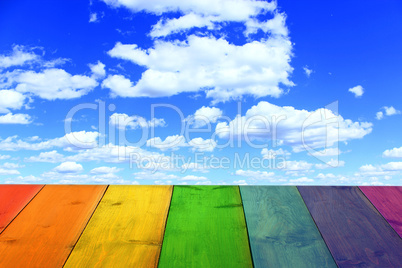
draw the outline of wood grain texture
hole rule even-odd
[[[252,267],[252,262],[251,258],[243,209],[238,186],[175,186],[173,192],[172,200],[165,233],[159,265],[159,267],[217,267],[221,268],[226,267]]]
[[[388,222],[399,235],[402,238],[402,187],[394,186],[363,186],[359,187],[372,203]]]
[[[0,234],[6,227],[41,189],[44,185],[0,185]]]
[[[67,261],[64,267],[157,267],[164,233],[166,220],[169,208],[173,186],[109,186],[109,187]]]
[[[402,241],[398,235],[384,219],[376,209],[357,187],[300,186],[298,188],[325,241],[339,267],[402,267]]]
[[[240,190],[245,213],[253,259],[255,267],[337,267],[309,212],[302,199],[296,187],[292,186],[241,186]]]
[[[0,267],[61,267],[66,260],[93,212],[102,196],[107,186],[79,185],[46,185],[5,230],[0,234]]]

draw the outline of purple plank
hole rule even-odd
[[[331,253],[339,267],[402,267],[402,240],[377,210],[357,187],[300,186],[298,188],[309,210]]]

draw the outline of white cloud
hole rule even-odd
[[[396,148],[395,146],[395,148],[387,150],[384,151],[382,156],[385,157],[391,157],[398,158],[402,158],[402,147]]]
[[[207,177],[201,176],[188,175],[181,178],[178,178],[178,181],[205,181],[209,180],[206,178]]]
[[[313,70],[308,68],[308,66],[304,66],[303,69],[307,77],[311,77],[310,76],[314,71]]]
[[[361,85],[357,85],[359,86],[356,86],[352,88],[348,89],[350,90],[348,91],[352,93],[355,94],[356,99],[357,98],[361,97],[364,93],[364,89]]]
[[[276,182],[283,181],[283,179],[278,178],[275,174],[274,172],[260,171],[248,170],[244,170],[240,169],[235,171],[235,175],[245,177],[250,180],[260,180],[268,182]]]
[[[380,111],[376,113],[376,119],[379,120],[383,119],[384,117],[384,115],[382,111]]]
[[[29,124],[32,122],[31,117],[27,114],[16,114],[8,113],[8,114],[0,116],[0,124]]]
[[[0,168],[0,175],[18,175],[21,173],[17,170],[13,169],[6,169]]]
[[[263,42],[256,41],[239,46],[231,44],[225,40],[212,37],[200,37],[192,35],[185,42],[176,42],[156,41],[154,47],[144,51],[136,45],[125,45],[118,42],[113,49],[108,52],[110,56],[131,61],[147,68],[140,79],[135,85],[128,79],[120,75],[109,76],[101,85],[105,88],[110,88],[112,96],[133,97],[162,97],[175,95],[184,92],[195,92],[205,88],[207,97],[212,98],[214,103],[237,99],[243,95],[251,95],[255,97],[271,96],[278,97],[284,92],[278,85],[292,86],[294,84],[287,79],[292,70],[289,64],[291,53],[291,44],[289,40],[281,38],[270,38]]]
[[[315,167],[319,169],[333,168],[336,167],[343,167],[345,165],[345,161],[340,160],[336,158],[337,159],[332,159],[327,162],[324,164],[316,164]]]
[[[144,118],[140,116],[135,115],[131,116],[128,115],[123,113],[115,113],[110,116],[109,121],[110,124],[116,126],[120,129],[124,129],[128,128],[133,129],[141,128],[154,127],[165,127],[166,123],[164,119],[153,118],[153,119],[148,121]]]
[[[380,111],[376,113],[376,119],[379,120],[383,119],[385,115],[386,116],[390,116],[395,115],[402,113],[398,110],[396,110],[393,106],[387,107],[389,106],[385,106],[381,108],[384,111]]]
[[[219,108],[213,107],[209,107],[203,106],[194,113],[194,115],[191,115],[186,118],[186,121],[189,121],[192,126],[193,124],[195,128],[202,127],[208,125],[212,123],[216,123],[218,119],[222,116],[223,112]]]
[[[25,102],[26,98],[27,97],[20,93],[13,90],[0,90],[0,113],[7,113],[11,111],[8,109],[21,109]]]
[[[355,175],[359,177],[379,178],[380,177],[387,179],[391,178],[393,175],[397,175],[401,173],[402,169],[402,162],[390,162],[388,163],[374,166],[370,164],[364,165],[359,168],[359,173],[358,171]]]
[[[348,141],[354,139],[359,139],[372,132],[372,124],[367,122],[354,122],[339,115],[334,114],[331,110],[324,108],[318,109],[315,111],[299,110],[289,106],[278,106],[265,101],[261,101],[246,112],[245,116],[238,115],[235,119],[229,122],[222,122],[217,124],[215,132],[219,138],[224,139],[233,138],[269,140],[274,138],[274,142],[280,141],[284,145],[291,146],[295,152],[310,149],[324,148],[333,146],[340,141]],[[274,136],[272,129],[276,131]]]
[[[290,156],[290,154],[287,150],[283,150],[282,148],[277,149],[277,150],[265,148],[263,148],[261,152],[261,156],[262,155],[264,159],[274,159],[278,157],[285,157]]]
[[[314,180],[306,177],[300,177],[302,178],[294,179],[289,180],[290,183],[300,184],[314,182]]]
[[[337,156],[341,154],[343,152],[338,148],[325,148],[325,149],[317,151],[311,152],[309,152],[309,154],[315,157],[320,157]]]
[[[398,114],[402,113],[400,111],[395,109],[393,106],[389,107],[386,106],[384,107],[385,113],[388,117],[389,116]]]
[[[11,156],[9,155],[0,155],[0,160],[3,160],[11,158]]]
[[[148,140],[146,144],[150,147],[157,148],[163,151],[168,150],[177,150],[183,147],[190,147],[193,151],[208,152],[212,152],[217,145],[215,141],[211,139],[195,138],[187,142],[184,136],[178,135],[167,136],[164,141],[159,137],[155,137]]]
[[[92,13],[91,12],[89,21],[90,23],[94,22],[98,22],[98,20],[97,13]]]
[[[54,168],[54,171],[58,173],[77,173],[83,171],[83,169],[82,165],[75,162],[65,162]]]
[[[233,184],[238,185],[247,185],[249,184],[245,181],[247,180],[237,180],[233,181]]]
[[[85,95],[98,85],[95,79],[87,76],[79,75],[72,75],[61,69],[54,68],[50,69],[47,69],[41,72],[25,71],[11,78],[11,82],[17,83],[15,90],[22,93],[30,93],[32,94],[48,100],[63,99],[71,99],[78,98]]]
[[[321,173],[319,173],[316,177],[316,178],[321,179],[335,179],[336,177],[334,174],[330,173],[325,174]]]
[[[166,180],[170,181],[171,184],[172,180],[178,179],[179,177],[173,174],[167,174],[162,172],[158,172],[142,171],[143,172],[139,172],[133,173],[134,177],[134,179],[139,180],[151,180],[162,181]]]
[[[55,147],[59,147],[64,148],[67,150],[75,150],[80,149],[91,148],[97,146],[97,139],[100,133],[96,132],[78,131],[80,132],[72,132],[68,133],[64,136],[59,138],[50,139],[46,141],[34,143],[28,142],[20,139],[16,136],[11,136],[4,139],[0,139],[0,150],[6,151],[29,150],[42,150],[49,149]]]
[[[104,0],[104,2],[114,7],[125,7],[134,12],[140,12],[142,11],[159,15],[169,12],[175,12],[179,11],[184,14],[195,14],[213,18],[220,21],[245,21],[250,18],[254,17],[261,13],[276,10],[276,2],[256,1],[249,0],[241,1],[237,1],[225,0],[221,1],[209,0],[192,0],[188,1],[174,0],[170,1],[160,0],[156,0],[151,2],[144,0]]]
[[[88,65],[90,68],[93,75],[91,76],[95,79],[99,79],[105,77],[106,73],[105,68],[105,64],[103,64],[103,63],[99,61],[95,64],[90,64]]]
[[[290,160],[283,162],[285,163],[284,170],[291,171],[310,171],[313,166],[313,164],[307,162],[302,160],[300,161],[293,160],[291,161]]]
[[[27,51],[27,49],[23,46],[18,45],[14,45],[12,53],[8,55],[0,55],[0,69],[2,68],[6,68],[14,66],[20,66],[33,61],[39,60],[39,56],[32,52]]]
[[[116,173],[121,171],[122,170],[116,167],[112,167],[102,166],[103,167],[98,167],[91,170],[90,173],[93,174],[105,174]]]
[[[25,161],[30,162],[44,162],[53,163],[62,162],[65,156],[59,153],[55,150],[52,151],[46,152],[42,152],[37,156],[32,156],[28,158],[25,159]]]
[[[402,162],[389,162],[389,163],[381,165],[381,168],[386,171],[402,171]]]

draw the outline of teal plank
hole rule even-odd
[[[336,267],[335,263],[296,187],[284,186],[242,186],[240,188],[248,230],[253,260],[255,267]]]

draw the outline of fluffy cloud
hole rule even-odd
[[[395,146],[395,148],[387,150],[383,152],[383,157],[387,157],[402,158],[402,147],[396,148]]]
[[[93,75],[91,76],[95,79],[99,79],[105,77],[106,73],[105,68],[105,64],[103,64],[103,63],[99,61],[95,64],[90,64],[88,65],[90,68]]]
[[[90,173],[93,174],[105,174],[116,173],[122,170],[116,167],[112,167],[102,166],[103,167],[98,167],[91,170]]]
[[[307,77],[311,77],[310,76],[314,71],[313,70],[308,68],[308,66],[304,66],[303,69]]]
[[[390,116],[402,113],[398,110],[396,110],[393,106],[387,107],[389,106],[385,106],[381,108],[384,111],[380,111],[376,113],[376,119],[379,120],[383,119],[385,115],[386,116]]]
[[[290,153],[288,151],[284,150],[281,148],[276,150],[272,149],[263,148],[261,152],[261,156],[262,155],[264,159],[274,159],[279,156],[281,157],[285,157],[290,156]]]
[[[58,173],[77,173],[83,171],[83,168],[81,164],[77,164],[76,162],[65,162],[54,168],[54,171]]]
[[[205,126],[210,124],[211,123],[216,123],[218,119],[222,116],[223,112],[219,108],[213,107],[208,107],[204,106],[199,109],[192,115],[187,117],[186,120],[190,122],[190,124],[197,128]]]
[[[179,18],[179,22],[175,19],[165,21],[161,21],[154,31],[158,30],[161,32],[176,32],[180,30],[188,29],[194,27],[200,27],[207,26],[205,23],[217,21],[232,21],[243,22],[253,18],[262,13],[273,12],[276,8],[276,2],[258,1],[249,0],[241,1],[221,0],[223,1],[205,0],[194,0],[186,1],[174,0],[170,1],[158,0],[150,2],[145,0],[104,0],[104,2],[114,7],[125,7],[134,12],[140,12],[142,11],[159,15],[169,12],[180,12],[185,15]],[[186,18],[182,18],[189,14],[193,14],[196,18],[192,19]],[[197,22],[197,17],[205,17],[205,19],[201,22]],[[171,30],[161,30],[162,26]]]
[[[132,175],[134,175],[134,179],[139,180],[153,180],[160,181],[167,180],[171,182],[171,181],[180,178],[177,176],[172,174],[168,174],[161,172],[157,172],[143,171],[141,172],[137,172]]]
[[[245,177],[250,180],[255,181],[261,181],[259,180],[266,182],[281,182],[285,181],[285,180],[276,176],[274,172],[260,171],[248,170],[244,170],[240,169],[235,171],[235,175]]]
[[[87,76],[79,75],[72,75],[61,69],[53,68],[51,69],[47,69],[41,72],[27,71],[23,72],[15,77],[13,81],[17,83],[15,90],[22,93],[30,93],[32,94],[48,100],[63,99],[71,99],[78,98],[86,94],[98,85],[95,79]]]
[[[101,85],[110,89],[112,96],[133,97],[162,97],[175,95],[184,92],[195,92],[206,88],[206,95],[215,102],[223,102],[241,97],[243,95],[251,95],[255,97],[271,96],[278,97],[284,92],[278,85],[293,86],[292,82],[287,79],[293,68],[289,65],[291,53],[291,41],[278,37],[273,37],[261,42],[255,41],[238,46],[231,44],[225,40],[212,37],[200,37],[192,35],[186,41],[178,42],[156,41],[153,48],[144,50],[134,45],[128,45],[117,43],[113,49],[108,52],[110,56],[131,61],[147,68],[140,79],[135,85],[128,79],[120,75],[109,76]]]
[[[25,141],[20,139],[16,136],[11,136],[7,138],[2,140],[0,138],[0,150],[8,151],[27,150],[42,150],[49,149],[55,147],[59,147],[63,148],[67,150],[75,150],[80,149],[91,148],[97,146],[97,140],[100,133],[96,132],[78,131],[80,132],[74,132],[68,133],[64,136],[59,138],[50,139],[46,141],[33,143]]]
[[[190,147],[193,151],[208,152],[212,152],[217,145],[215,141],[211,139],[195,138],[187,142],[184,136],[179,135],[167,136],[163,142],[160,137],[156,137],[152,138],[147,141],[147,146],[159,149],[163,151],[168,150],[177,150],[182,147]]]
[[[302,178],[294,179],[289,180],[290,183],[293,184],[302,184],[307,183],[314,182],[314,180],[306,177],[300,177]]]
[[[27,114],[16,114],[8,113],[8,114],[0,116],[0,124],[29,124],[33,121],[31,121],[31,117]]]
[[[315,167],[319,169],[333,168],[336,167],[343,167],[345,164],[345,162],[340,160],[336,158],[337,159],[332,159],[328,161],[324,164],[316,164]]]
[[[229,122],[221,122],[217,124],[215,131],[218,137],[223,139],[234,138],[254,139],[279,141],[284,145],[292,146],[294,151],[310,150],[319,148],[330,147],[334,145],[339,141],[348,141],[354,139],[359,139],[372,132],[372,124],[367,122],[354,122],[339,115],[334,114],[331,110],[324,108],[319,109],[315,111],[299,110],[289,106],[279,106],[263,101],[261,101],[246,112],[245,116],[238,115],[235,119]]]
[[[133,129],[141,128],[154,127],[162,127],[166,126],[164,119],[153,118],[153,119],[148,121],[144,118],[140,116],[135,115],[131,116],[128,115],[123,113],[115,113],[110,116],[109,121],[110,124],[115,126],[120,129],[124,129],[128,128]]]
[[[21,109],[25,102],[26,98],[27,97],[20,93],[13,90],[0,90],[0,113],[7,113],[12,109]]]
[[[391,176],[396,175],[401,173],[402,169],[402,162],[390,162],[385,164],[374,166],[370,164],[361,166],[358,171],[355,175],[359,177],[378,177],[391,178]]]
[[[14,45],[12,51],[13,52],[8,55],[0,55],[0,69],[2,68],[6,68],[14,66],[20,66],[33,61],[39,60],[39,56],[34,53],[29,51],[23,46],[18,45]]]
[[[104,0],[108,4],[115,7],[123,6],[134,12],[142,11],[159,15],[168,12],[181,12],[181,17],[169,19],[163,18],[153,26],[149,35],[155,39],[154,46],[145,50],[134,44],[127,44],[117,43],[113,49],[108,52],[110,56],[130,61],[146,68],[139,80],[134,83],[122,75],[111,75],[102,83],[102,87],[111,89],[111,97],[119,96],[126,97],[162,97],[175,95],[184,92],[194,92],[203,90],[213,103],[223,102],[249,95],[256,97],[270,96],[279,97],[283,92],[282,86],[289,87],[295,85],[288,79],[293,70],[289,63],[292,55],[292,45],[288,37],[288,32],[285,22],[286,16],[276,10],[276,2],[254,1],[249,0],[243,1],[200,1],[196,0],[188,1],[158,1],[151,4],[147,1],[134,1]],[[225,40],[226,36],[217,37],[213,35],[214,30],[227,26],[227,22],[243,23],[244,27],[243,35],[247,37],[248,43],[236,45]],[[199,32],[186,36],[184,40],[169,40],[162,38],[177,33],[185,33],[194,28],[198,28]],[[261,21],[261,15],[271,14],[271,19]],[[253,39],[258,32],[265,34],[257,40]]]
[[[25,159],[25,161],[30,162],[44,162],[53,163],[62,162],[65,156],[59,153],[55,150],[52,151],[45,152],[41,152],[38,156],[32,156],[28,158]]]
[[[178,179],[180,181],[206,181],[209,179],[205,178],[207,177],[201,176],[188,175]]]
[[[352,88],[349,89],[349,92],[353,93],[357,99],[358,98],[361,97],[364,93],[364,89],[361,85],[357,85],[359,86],[356,86]]]

